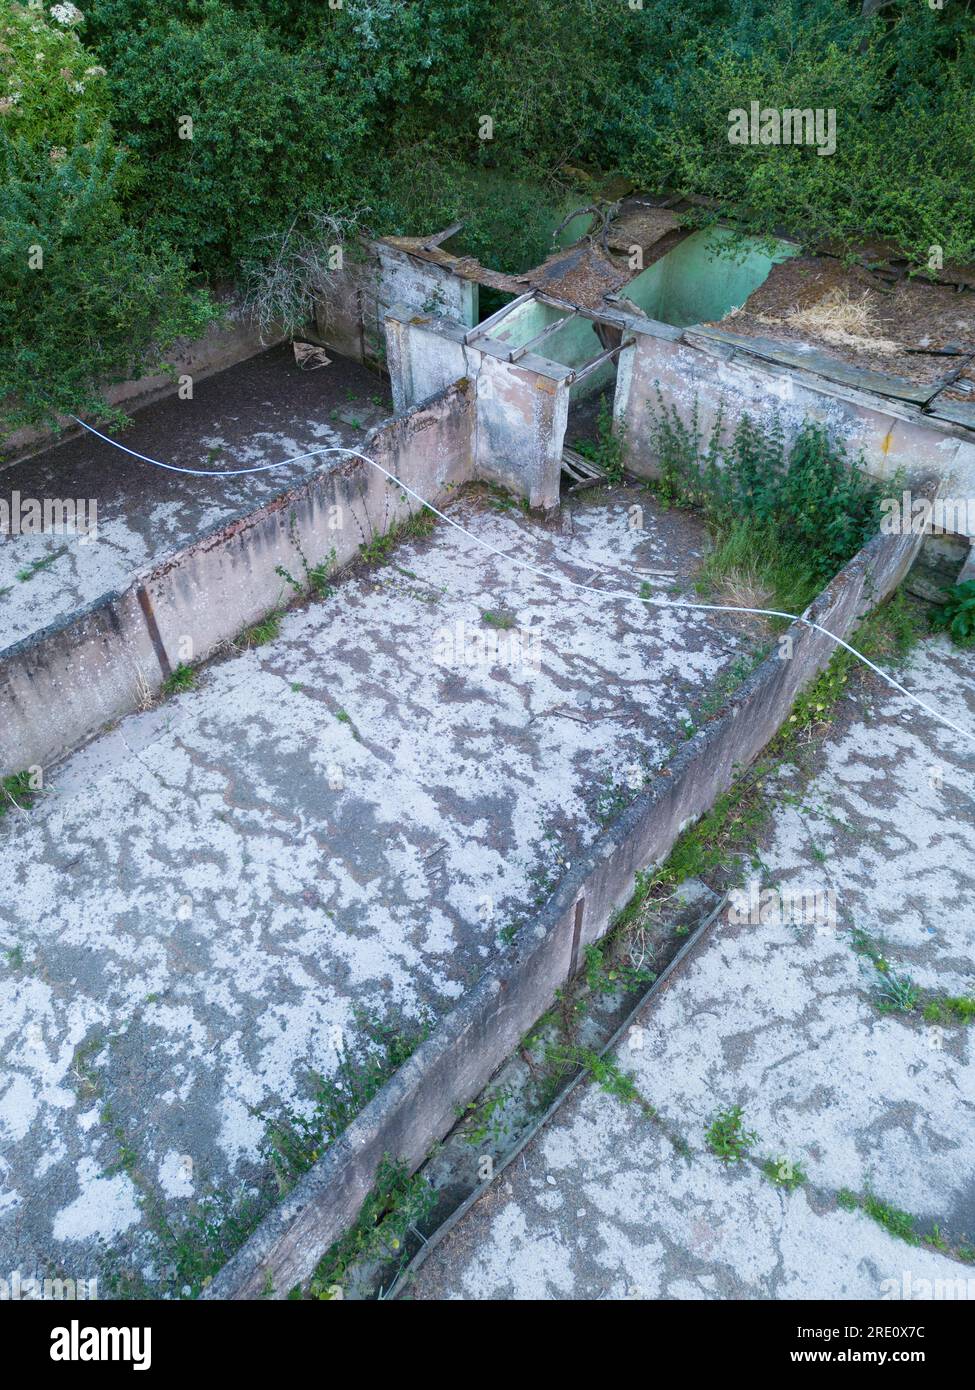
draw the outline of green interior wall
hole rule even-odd
[[[770,254],[764,244],[755,238],[738,236],[727,229],[714,228],[689,235],[671,251],[627,284],[621,292],[651,318],[679,327],[720,319],[733,308],[741,306],[753,291],[765,281],[774,265],[797,253],[799,247],[780,241]]]
[[[566,319],[565,327],[555,332],[538,347],[539,356],[569,367],[581,367],[600,354],[603,349],[590,321],[580,316],[570,317],[565,312],[533,300],[516,310],[491,333],[492,339],[517,347],[526,343],[550,324],[561,319]],[[615,363],[610,361],[577,385],[570,387],[570,399],[586,396],[610,383],[615,377]]]

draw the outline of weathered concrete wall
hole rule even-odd
[[[412,314],[402,305],[396,306],[386,316],[387,356],[394,401],[398,409],[461,378],[473,382],[476,403],[475,460],[477,477],[503,485],[535,506],[546,510],[558,504],[562,449],[568,414],[570,369],[528,353],[516,364],[505,361],[509,346],[481,338],[466,344],[467,327],[437,315]]]
[[[300,583],[306,583],[304,560],[311,568],[326,560],[338,569],[358,557],[359,545],[388,530],[418,506],[364,460],[338,457],[297,487],[254,512],[225,525],[137,578],[123,594],[107,594],[91,607],[6,650],[0,663],[0,776],[55,761],[108,722],[132,711],[148,693],[155,694],[177,664],[202,659],[268,612],[291,601],[295,591],[276,570],[281,566]],[[361,450],[432,502],[474,476],[474,401],[471,387],[461,384],[375,428]]]
[[[413,312],[407,305],[397,305],[385,315],[386,355],[394,406],[397,411],[402,411],[462,378],[476,376],[480,354],[465,347],[464,338],[467,330],[463,325],[438,316]]]
[[[721,319],[732,308],[741,306],[753,291],[764,283],[774,265],[797,253],[799,246],[781,241],[770,256],[764,243],[757,238],[741,238],[723,227],[692,233],[626,285],[622,293],[648,316],[670,324],[681,326]]]
[[[316,310],[316,326],[323,341],[344,356],[386,369],[387,340],[384,326],[386,315],[396,306],[411,314],[440,314],[470,328],[478,321],[479,285],[452,273],[448,268],[410,256],[404,251],[381,242],[365,242],[347,255],[342,271],[334,276]],[[423,399],[428,391],[413,398]]]
[[[751,676],[722,715],[692,737],[671,760],[667,776],[659,776],[575,864],[541,912],[520,933],[510,953],[493,965],[474,989],[411,1058],[213,1281],[205,1298],[260,1298],[269,1287],[277,1299],[308,1279],[328,1247],[352,1225],[385,1154],[416,1168],[456,1121],[457,1109],[477,1095],[509,1052],[554,1001],[556,991],[577,970],[584,947],[605,934],[615,911],[631,897],[637,873],[664,859],[682,830],[702,815],[758,755],[785,720],[798,692],[828,664],[836,646],[825,634],[794,623],[792,659],[769,658]],[[920,536],[879,536],[860,552],[812,605],[806,616],[837,636],[846,637],[861,618],[900,582],[917,552]]]
[[[502,485],[529,500],[530,506],[546,510],[558,505],[562,452],[569,408],[568,368],[561,378],[554,375],[555,364],[545,364],[545,371],[529,364],[540,360],[527,356],[515,365],[483,351],[476,377],[477,406],[476,467],[478,476]]]
[[[599,355],[604,349],[591,320],[579,315],[575,316],[539,301],[532,300],[520,306],[507,315],[490,335],[493,341],[508,348],[519,346],[529,341],[549,325],[561,321],[565,326],[556,330],[539,345],[539,351],[546,361],[577,369]],[[573,401],[601,391],[613,382],[616,372],[616,362],[609,361],[569,389]]]
[[[284,334],[275,331],[263,340],[257,327],[243,317],[236,303],[229,300],[226,305],[227,317],[225,322],[212,325],[204,337],[198,340],[180,340],[166,354],[175,374],[159,373],[109,386],[104,393],[110,404],[138,408],[164,396],[174,394],[178,388],[178,376],[190,376],[195,382],[247,359],[282,341]],[[26,428],[7,434],[0,445],[0,462],[9,463],[47,448],[78,430],[66,420],[64,432],[41,429]]]
[[[694,332],[687,335],[663,325],[635,329],[636,343],[621,354],[615,407],[616,423],[626,425],[627,467],[644,476],[657,476],[659,461],[652,448],[650,424],[660,395],[665,406],[673,405],[687,423],[697,402],[699,423],[706,441],[710,436],[720,408],[723,412],[723,438],[729,439],[744,413],[766,424],[775,411],[790,438],[808,418],[827,424],[854,457],[862,452],[868,471],[880,478],[889,478],[900,469],[911,480],[930,473],[944,480],[946,494],[975,498],[975,445],[963,428],[938,423],[910,402],[883,398],[783,364],[775,363]]]
[[[441,314],[469,328],[478,322],[479,288],[475,282],[463,278],[446,267],[412,257],[408,253],[378,241],[375,246],[380,268],[379,303],[382,317],[395,305],[402,305],[415,312]]]

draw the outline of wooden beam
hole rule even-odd
[[[459,221],[434,235],[422,244],[422,250],[428,250],[435,249],[462,229],[465,224],[463,221]]]
[[[509,355],[509,361],[516,361],[528,352],[533,350],[544,341],[577,316],[577,311],[572,311],[564,317],[549,324],[530,340],[512,351]]]
[[[620,321],[626,317],[622,314],[617,317],[610,312],[599,312],[582,307],[537,290],[535,297],[540,302],[553,307],[571,311],[591,321],[598,323],[604,323],[617,328],[624,326]]]
[[[519,307],[535,298],[534,292],[530,291],[518,296],[465,334],[464,343],[469,344],[477,337],[486,335],[509,314]]]
[[[570,386],[585,378],[623,350],[624,348],[632,345],[634,338],[628,338],[616,346],[608,349],[570,375],[567,381]]]

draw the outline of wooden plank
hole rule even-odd
[[[526,343],[512,350],[509,356],[509,361],[516,361],[528,352],[536,350],[537,346],[574,319],[577,315],[577,311],[572,311],[563,318],[552,322]]]
[[[631,346],[634,340],[630,338],[611,348],[606,350],[577,370],[572,373],[568,379],[568,384],[572,385],[586,378],[609,360],[617,355],[626,347]]]
[[[691,343],[702,340],[729,344],[740,350],[764,359],[777,362],[842,383],[854,389],[876,395],[886,396],[920,405],[930,400],[943,387],[943,382],[920,384],[902,378],[857,367],[814,348],[803,350],[784,341],[729,333],[722,330],[701,326],[684,330],[684,338]]]
[[[517,308],[535,298],[533,290],[518,296],[465,334],[464,340],[465,344],[470,344],[476,337],[488,335],[492,329]]]
[[[462,229],[466,223],[459,220],[423,243],[422,250],[431,250],[438,247],[445,241],[449,239]]]

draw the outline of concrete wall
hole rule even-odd
[[[493,341],[508,348],[521,346],[553,323],[564,319],[565,326],[551,334],[539,347],[546,360],[572,368],[580,368],[601,353],[604,349],[591,320],[579,315],[574,316],[534,299],[518,307],[503,319],[490,335]],[[617,365],[611,360],[569,389],[573,401],[603,390],[613,382]]]
[[[397,305],[387,312],[385,319],[386,358],[395,410],[402,411],[459,380],[476,374],[480,354],[464,346],[465,326],[445,318],[415,312],[405,305]]]
[[[396,305],[413,314],[440,314],[470,328],[478,321],[479,286],[452,273],[449,269],[414,257],[383,242],[370,242],[347,254],[342,272],[337,274],[316,309],[316,327],[323,341],[342,355],[376,366],[386,367],[387,340],[385,330],[385,316]],[[423,392],[413,399],[423,399]]]
[[[8,649],[0,666],[0,776],[55,761],[107,723],[136,709],[146,692],[154,694],[181,660],[200,660],[271,610],[290,602],[295,593],[275,570],[280,565],[300,582],[304,580],[302,551],[312,567],[333,555],[336,569],[356,559],[362,542],[384,532],[418,506],[362,460],[339,458],[267,505],[216,530],[137,578],[125,592],[107,594],[94,605]],[[469,385],[456,386],[375,428],[361,451],[434,502],[474,476],[474,398]]]
[[[827,665],[836,647],[827,635],[794,623],[792,658],[771,657],[750,677],[723,714],[685,743],[669,764],[668,776],[659,776],[575,864],[544,908],[519,934],[512,947],[407,1062],[217,1276],[203,1297],[228,1299],[284,1298],[294,1286],[307,1281],[327,1248],[353,1224],[385,1154],[416,1170],[431,1149],[456,1123],[457,1108],[474,1099],[512,1049],[554,1001],[556,992],[579,968],[584,947],[606,934],[615,911],[631,898],[637,873],[663,861],[681,831],[704,813],[758,755],[786,719],[797,693]],[[877,537],[846,566],[805,615],[842,638],[901,581],[917,550],[919,536]]]
[[[394,401],[398,409],[461,378],[472,382],[475,399],[475,465],[477,477],[503,485],[538,508],[548,509],[558,504],[563,442],[568,414],[570,369],[527,353],[517,364],[505,361],[508,346],[481,337],[466,345],[467,327],[437,315],[412,314],[403,306],[395,306],[386,317],[387,355]]]
[[[743,414],[768,424],[776,411],[789,438],[810,418],[829,426],[853,457],[862,452],[869,473],[887,479],[901,469],[910,480],[929,473],[944,480],[946,495],[975,496],[975,443],[962,427],[938,423],[910,402],[889,399],[734,348],[705,334],[645,323],[634,330],[636,343],[621,353],[615,407],[616,424],[626,426],[627,466],[641,476],[656,477],[659,463],[651,444],[650,423],[656,408],[658,387],[665,406],[673,405],[685,421],[689,421],[696,400],[700,425],[705,439],[709,439],[719,408],[723,408],[723,438],[729,439]]]
[[[451,319],[469,328],[478,323],[479,287],[477,283],[460,277],[445,267],[416,258],[383,242],[377,242],[375,247],[380,267],[380,309],[382,316],[397,303],[419,313],[435,313]]]
[[[780,242],[770,254],[758,238],[739,238],[727,229],[714,228],[692,234],[627,284],[621,292],[649,317],[677,326],[682,326],[719,320],[734,307],[740,307],[756,288],[764,283],[774,265],[797,253],[799,248],[792,243]]]
[[[566,379],[551,375],[551,364],[541,371],[529,364],[537,360],[526,356],[516,365],[483,351],[476,376],[476,476],[502,485],[518,495],[527,497],[532,507],[547,510],[558,505],[563,443],[567,423],[570,392]]]

